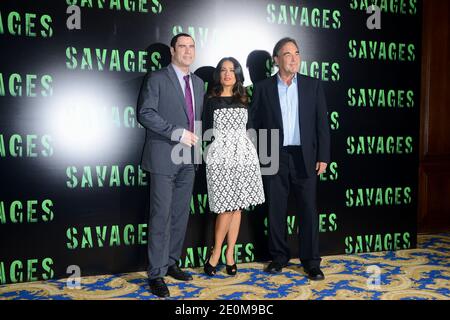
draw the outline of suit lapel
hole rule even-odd
[[[298,98],[298,105],[299,115],[300,133],[300,137],[302,132],[302,128],[307,128],[305,127],[306,123],[305,122],[307,118],[306,113],[310,110],[308,110],[304,107],[307,106],[307,96],[308,88],[305,88],[306,84],[303,77],[298,73],[297,72],[297,76]]]
[[[173,68],[171,64],[169,64],[167,68],[168,72],[168,75],[174,87],[177,94],[176,94],[179,98],[183,111],[187,118],[186,102],[185,104],[184,96],[180,83],[174,69]]]
[[[281,107],[279,98],[278,85],[277,79],[278,75],[276,73],[276,75],[272,77],[272,81],[271,90],[270,94],[269,99],[271,99],[271,103],[270,105],[274,106],[273,110],[276,122],[283,133],[284,127],[283,129],[283,124],[281,111]]]

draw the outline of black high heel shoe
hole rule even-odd
[[[237,274],[237,266],[235,262],[233,265],[226,265],[226,271],[228,275],[232,275],[233,276]]]
[[[212,266],[209,262],[210,260],[210,256],[205,263],[204,266],[204,272],[209,276],[213,276],[217,274],[216,266]]]

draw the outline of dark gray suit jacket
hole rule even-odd
[[[183,91],[176,74],[171,64],[169,66],[157,71],[148,73],[145,78],[141,90],[138,102],[138,110],[137,114],[138,120],[146,129],[146,138],[141,162],[142,168],[152,173],[168,175],[173,175],[181,164],[174,164],[171,160],[171,155],[173,147],[178,144],[181,137],[182,129],[189,129],[189,124]],[[201,120],[204,92],[204,83],[199,77],[192,73],[193,92],[195,103],[195,121]],[[177,134],[173,135],[174,131],[178,129]],[[189,152],[189,147],[184,148]]]

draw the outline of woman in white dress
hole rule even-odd
[[[238,61],[231,57],[221,59],[216,68],[213,76],[214,84],[211,92],[207,97],[204,104],[203,123],[204,130],[213,129],[214,140],[205,150],[206,174],[210,211],[218,214],[215,226],[215,240],[211,255],[205,263],[204,269],[205,273],[211,276],[216,274],[216,267],[220,261],[223,241],[227,236],[226,263],[226,272],[230,275],[235,275],[237,271],[234,255],[234,247],[238,238],[242,209],[263,203],[265,199],[258,157],[255,147],[247,135],[248,124],[248,99],[243,86],[244,81],[242,68]]]

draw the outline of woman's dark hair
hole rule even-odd
[[[235,58],[231,57],[225,57],[220,60],[217,66],[214,71],[213,76],[213,84],[212,89],[209,96],[212,97],[220,96],[223,91],[223,87],[220,82],[220,74],[222,66],[225,61],[229,61],[233,63],[234,71],[236,82],[233,87],[232,92],[232,96],[234,101],[247,105],[248,103],[248,97],[245,89],[243,85],[244,81],[243,71],[241,66],[239,62]]]

